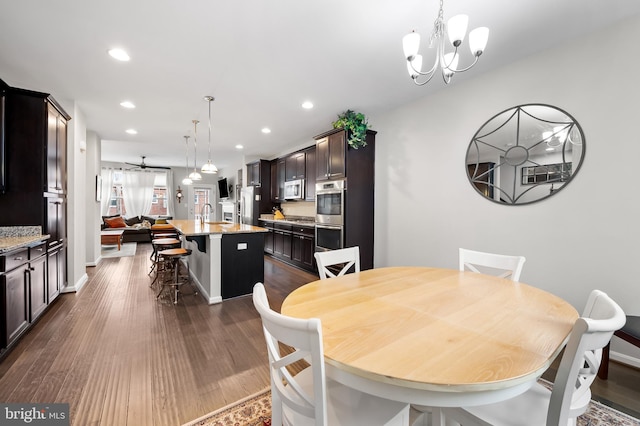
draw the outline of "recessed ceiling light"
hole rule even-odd
[[[137,134],[138,132],[134,129],[128,129],[127,128],[126,133],[133,135]]]
[[[135,106],[132,102],[128,101],[124,101],[120,103],[121,106],[125,108],[131,109],[135,108]]]
[[[268,128],[266,127],[261,130],[263,134],[264,133],[267,134],[271,133],[271,130]]]
[[[307,109],[312,109],[314,105],[313,104],[313,103],[309,101],[306,101],[302,103],[302,108]]]
[[[239,150],[243,149],[243,145],[238,144],[238,145],[235,146],[235,148]]]
[[[109,55],[116,59],[120,61],[129,61],[130,59],[129,54],[128,56],[127,52],[122,49],[118,48],[113,48],[115,49],[111,49],[108,51]]]

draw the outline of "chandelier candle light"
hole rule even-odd
[[[191,185],[193,182],[188,173],[188,142],[189,136],[184,136],[186,144],[186,160],[185,173],[185,177],[182,181],[183,186],[184,185]]]
[[[192,120],[192,121],[194,125],[194,167],[193,171],[189,176],[192,180],[193,181],[198,181],[202,179],[202,177],[197,171],[197,124],[200,122],[197,120]]]
[[[208,101],[209,116],[208,127],[209,134],[208,143],[208,159],[207,163],[202,166],[201,171],[202,173],[211,174],[216,174],[218,171],[217,167],[212,163],[211,156],[211,103],[215,98],[212,96],[204,96],[204,100]]]
[[[434,27],[430,36],[429,48],[437,48],[434,66],[428,71],[422,72],[422,55],[418,54],[420,39],[420,35],[414,31],[404,37],[403,42],[404,55],[407,61],[407,68],[410,76],[416,85],[424,85],[430,81],[440,66],[444,83],[449,84],[454,73],[467,71],[475,65],[486,46],[490,29],[480,26],[469,33],[469,44],[471,52],[474,56],[474,62],[465,68],[458,69],[458,48],[462,43],[466,34],[468,21],[468,15],[455,15],[445,26],[443,12],[443,0],[440,0],[440,7],[438,17],[434,23]],[[454,48],[453,52],[445,53],[445,32],[447,32],[449,41]],[[421,82],[420,77],[425,77]]]

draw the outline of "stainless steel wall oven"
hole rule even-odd
[[[346,187],[346,180],[335,180],[316,184],[316,251],[325,251],[343,248],[344,244],[344,202]]]

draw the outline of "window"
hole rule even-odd
[[[110,194],[109,207],[107,215],[112,215],[119,214],[126,217],[126,208],[122,192],[126,192],[126,188],[123,187],[123,175],[122,171],[114,171],[113,176],[113,186]],[[167,201],[166,174],[155,173],[155,177],[153,198],[151,208],[147,215],[167,215]]]

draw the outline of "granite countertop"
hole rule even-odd
[[[314,227],[316,224],[314,218],[304,218],[306,217],[294,218],[276,219],[264,218],[260,217],[259,220],[272,223],[284,223],[293,225],[297,225],[310,227]]]
[[[168,223],[172,224],[182,235],[190,236],[220,234],[233,234],[269,232],[265,228],[248,225],[223,222],[206,222],[203,224],[196,220],[169,220]]]
[[[12,226],[10,227],[0,227],[0,254],[25,247],[41,241],[44,241],[50,238],[50,235],[45,234],[41,234],[41,226]]]

